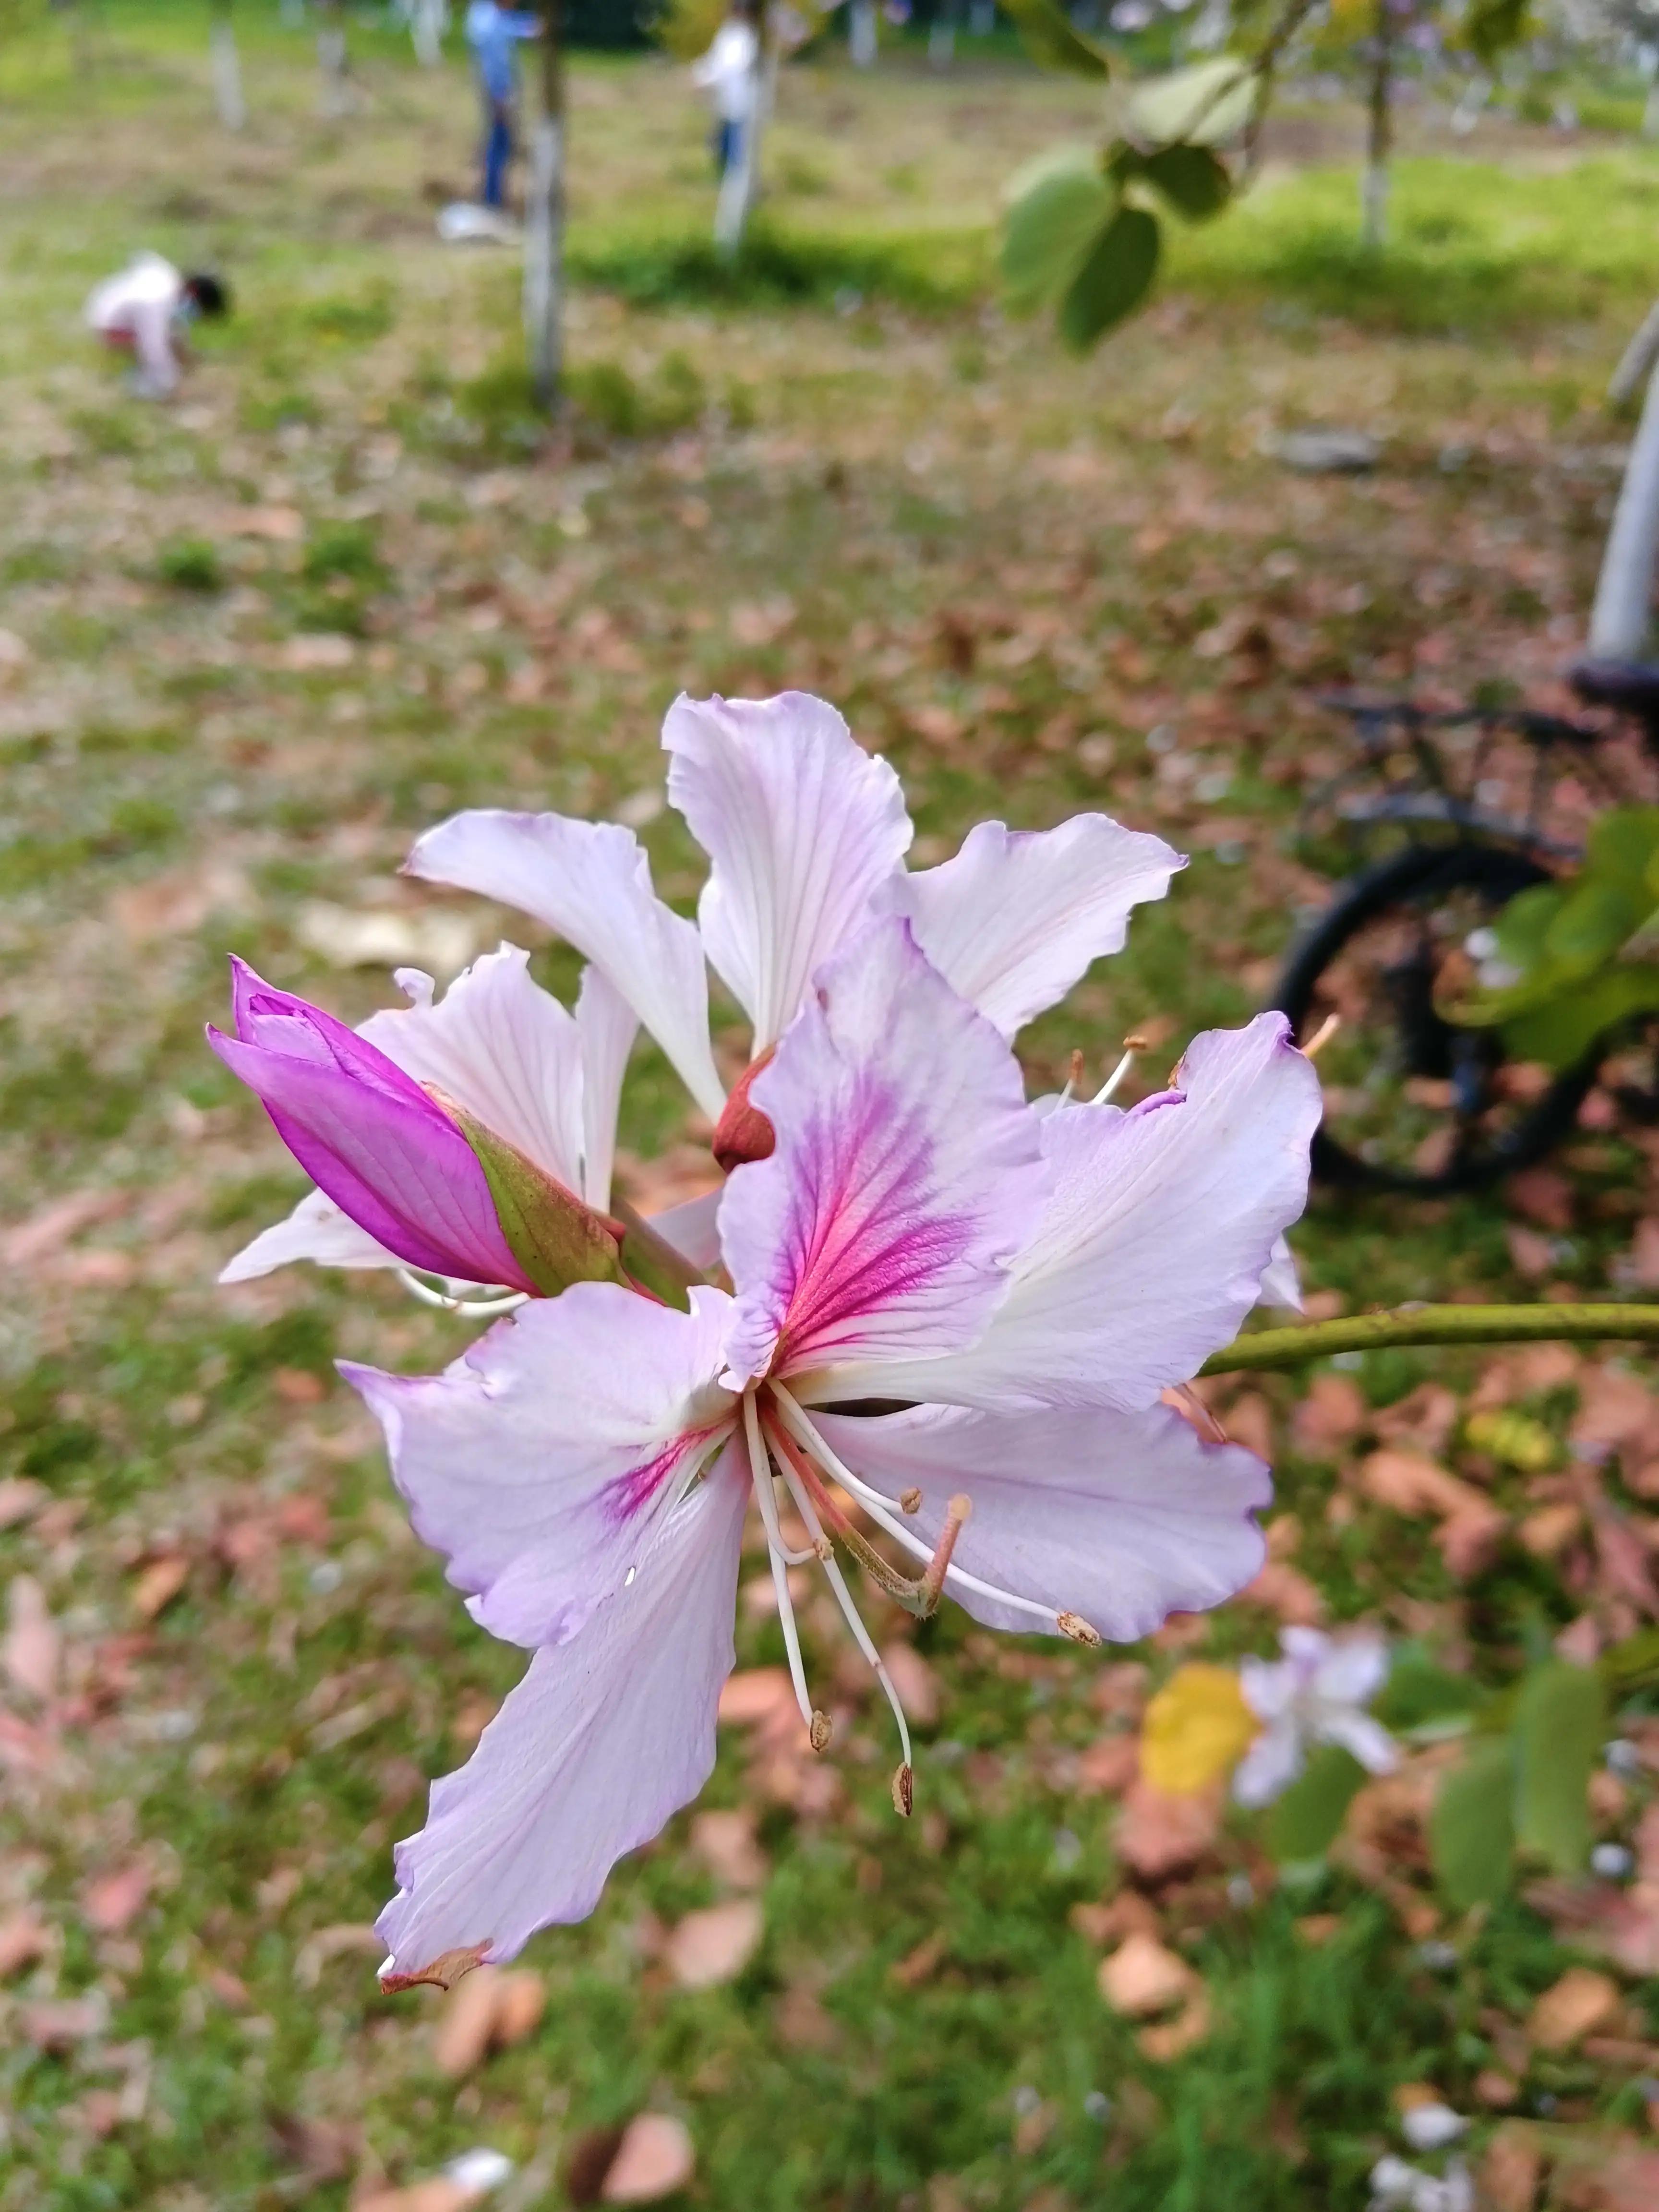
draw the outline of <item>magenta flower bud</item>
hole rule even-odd
[[[280,1138],[320,1189],[366,1232],[406,1264],[428,1273],[533,1293],[535,1287],[514,1256],[500,1224],[484,1170],[462,1130],[422,1087],[350,1028],[313,1005],[265,983],[242,961],[233,959],[234,1038],[209,1027],[208,1041],[226,1065],[259,1096]]]

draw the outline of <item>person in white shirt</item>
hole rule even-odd
[[[723,178],[740,158],[744,136],[754,114],[757,97],[759,54],[758,18],[760,0],[732,0],[732,6],[706,54],[691,68],[692,82],[708,94],[716,119],[710,141],[718,172]]]
[[[206,272],[183,273],[160,254],[143,251],[122,270],[98,285],[86,301],[85,320],[106,346],[136,357],[129,389],[136,397],[159,399],[169,397],[178,389],[189,349],[184,336],[189,324],[199,316],[219,317],[229,312],[229,293],[220,279]]]

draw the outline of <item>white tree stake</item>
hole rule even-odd
[[[1629,660],[1641,658],[1649,627],[1656,562],[1659,546],[1659,369],[1650,375],[1640,419],[1624,477],[1600,573],[1591,619],[1588,651],[1594,660]]]

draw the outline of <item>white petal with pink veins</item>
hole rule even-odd
[[[834,1395],[881,1395],[988,1407],[1031,1405],[1145,1407],[1169,1384],[1190,1378],[1209,1354],[1230,1340],[1254,1304],[1277,1238],[1305,1206],[1310,1140],[1321,1113],[1318,1080],[1279,1014],[1262,1014],[1241,1030],[1206,1032],[1193,1042],[1177,1076],[1182,1088],[1145,1101],[1126,1114],[1105,1105],[1061,1108],[1037,1123],[1056,1180],[1041,1226],[1015,1263],[1012,1287],[979,1341],[954,1358],[886,1369],[870,1360],[812,1380],[809,1394],[821,1402]]]
[[[1008,1036],[1067,994],[1096,958],[1121,949],[1133,905],[1162,897],[1185,859],[1155,836],[1129,830],[1104,815],[1086,813],[1045,832],[1016,832],[994,821],[975,825],[952,860],[902,878],[883,896],[884,903],[910,916],[919,945],[956,988]]]
[[[398,1893],[376,1923],[398,1972],[414,1972],[451,1951],[486,1944],[492,1961],[511,1958],[538,1928],[580,1920],[592,1910],[615,1860],[655,1835],[672,1814],[697,1794],[714,1766],[718,1694],[733,1662],[733,1616],[748,1476],[731,1453],[658,1524],[633,1580],[610,1599],[573,1642],[542,1650],[484,1732],[468,1765],[434,1785],[428,1821],[419,1835],[396,1848]]]
[[[358,1032],[416,1081],[447,1095],[573,1192],[580,1189],[582,1142],[581,1037],[571,1012],[528,976],[528,951],[505,944],[456,977],[441,999],[433,997],[430,979],[411,970],[400,971],[399,980],[417,1001],[406,1009],[380,1011],[360,1026]]]
[[[911,1488],[922,1493],[920,1509],[902,1522],[925,1547],[937,1540],[951,1496],[965,1493],[973,1509],[955,1547],[954,1566],[1053,1613],[1075,1613],[1109,1640],[1131,1641],[1153,1632],[1172,1611],[1206,1610],[1236,1593],[1260,1571],[1266,1547],[1252,1514],[1272,1496],[1267,1468],[1243,1446],[1206,1444],[1180,1416],[1161,1406],[1133,1414],[1094,1412],[991,1413],[930,1407],[872,1419],[816,1413],[811,1419],[849,1470],[894,1501]],[[988,1626],[1028,1633],[1036,1625],[1026,1612],[948,1579],[945,1592]]]
[[[529,1647],[572,1638],[639,1563],[653,1523],[707,1457],[735,1411],[731,1395],[713,1384],[731,1303],[722,1291],[699,1287],[687,1315],[613,1284],[577,1283],[555,1299],[536,1300],[494,1328],[438,1376],[402,1377],[343,1362],[340,1371],[358,1389],[384,1428],[394,1481],[408,1502],[415,1533],[445,1556],[449,1581],[471,1595],[469,1610],[490,1633]]]
[[[756,1054],[775,1042],[800,1007],[811,976],[869,916],[872,895],[898,872],[913,834],[898,779],[889,765],[856,744],[839,712],[809,694],[787,693],[764,702],[677,699],[665,721],[663,744],[672,756],[667,793],[710,857],[713,869],[699,904],[700,927],[708,959],[752,1020]]]
[[[806,1006],[753,1085],[751,1098],[777,1131],[771,1157],[738,1167],[728,1179],[720,1211],[720,1243],[738,1300],[726,1357],[738,1382],[775,1365],[781,1375],[840,1358],[878,1361],[956,1350],[977,1337],[1006,1288],[1008,1263],[1035,1231],[1048,1184],[1036,1120],[1026,1109],[1018,1067],[999,1034],[956,996],[916,949],[904,922],[877,922],[820,972]]]
[[[560,816],[478,809],[455,816],[420,837],[405,864],[405,872],[472,891],[529,912],[561,934],[599,969],[651,1030],[706,1114],[717,1119],[725,1098],[708,1044],[706,975],[701,939],[694,925],[674,914],[653,891],[648,860],[634,833],[617,824],[581,821]]]

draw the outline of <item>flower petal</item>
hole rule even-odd
[[[672,912],[653,892],[647,857],[632,832],[616,824],[580,821],[556,815],[478,810],[459,814],[422,836],[405,862],[406,873],[447,884],[520,908],[561,933],[598,968],[653,1033],[706,1114],[717,1120],[725,1097],[708,1045],[706,976],[702,943],[695,926]]]
[[[581,1046],[583,1199],[601,1212],[609,1210],[621,1093],[628,1060],[639,1025],[635,1012],[599,969],[590,966],[583,971],[574,1015]]]
[[[637,1566],[653,1525],[732,1417],[732,1398],[713,1386],[731,1301],[715,1289],[695,1290],[689,1315],[610,1283],[580,1283],[497,1324],[440,1376],[405,1378],[344,1363],[341,1370],[360,1392],[385,1429],[393,1478],[409,1504],[416,1534],[446,1556],[450,1583],[471,1595],[470,1611],[491,1634],[532,1648],[573,1638]]]
[[[1274,1242],[1268,1266],[1261,1278],[1259,1304],[1302,1314],[1304,1309],[1298,1268],[1287,1238],[1281,1235]]]
[[[1293,1718],[1287,1717],[1273,1722],[1254,1742],[1233,1775],[1233,1796],[1238,1803],[1255,1809],[1275,1801],[1301,1775],[1306,1761],[1302,1735]]]
[[[1211,1352],[1231,1340],[1255,1302],[1276,1239],[1305,1205],[1310,1139],[1320,1115],[1319,1082],[1280,1014],[1266,1013],[1240,1030],[1207,1032],[1194,1040],[1178,1073],[1182,1089],[1149,1098],[1125,1115],[1103,1105],[1060,1109],[1038,1123],[1056,1181],[1039,1231],[1015,1264],[1013,1286],[980,1341],[951,1359],[878,1370],[872,1364],[814,1382],[815,1396],[881,1395],[974,1405],[1147,1406],[1168,1384],[1191,1377]]]
[[[1141,1413],[988,1413],[928,1406],[874,1419],[815,1413],[814,1422],[850,1470],[892,1498],[919,1489],[922,1504],[906,1523],[925,1544],[937,1540],[951,1494],[965,1493],[973,1507],[953,1553],[957,1567],[1054,1612],[1074,1612],[1114,1642],[1149,1635],[1174,1611],[1204,1611],[1237,1592],[1260,1571],[1266,1547],[1252,1515],[1272,1497],[1267,1468],[1243,1446],[1206,1444],[1179,1415],[1160,1406]],[[1037,1624],[1024,1611],[947,1581],[946,1592],[988,1626],[1030,1632]]]
[[[1036,1227],[1046,1185],[1036,1119],[1026,1110],[1018,1067],[997,1032],[957,997],[917,950],[905,922],[878,921],[819,973],[807,1005],[754,1084],[751,1097],[778,1132],[772,1156],[738,1167],[728,1179],[720,1213],[722,1249],[739,1300],[727,1352],[732,1374],[741,1381],[775,1366],[784,1375],[835,1358],[881,1359],[947,1352],[973,1341],[1006,1289],[1007,1264]]]
[[[648,1218],[652,1229],[694,1266],[706,1273],[721,1265],[721,1249],[719,1230],[719,1212],[724,1184]]]
[[[232,1039],[210,1029],[209,1042],[222,1060],[260,1097],[279,1135],[313,1182],[375,1240],[410,1266],[470,1280],[531,1290],[501,1232],[483,1170],[463,1133],[422,1090],[382,1052],[324,1011],[267,985],[240,962],[233,963],[239,1036]]]
[[[1324,1639],[1321,1649],[1309,1655],[1315,1663],[1311,1686],[1319,1698],[1356,1706],[1368,1705],[1384,1686],[1391,1669],[1391,1656],[1387,1640],[1380,1635],[1363,1631]]]
[[[398,1893],[377,1922],[398,1972],[414,1972],[450,1951],[483,1945],[493,1962],[511,1958],[538,1928],[582,1919],[593,1907],[616,1859],[655,1835],[672,1813],[696,1795],[714,1766],[716,1703],[734,1656],[732,1622],[747,1480],[737,1454],[727,1452],[704,1481],[659,1522],[632,1583],[612,1596],[574,1642],[538,1651],[464,1768],[434,1784],[427,1826],[395,1852]]]
[[[1384,1774],[1395,1771],[1400,1763],[1400,1749],[1391,1734],[1370,1716],[1358,1711],[1327,1711],[1321,1716],[1316,1731],[1321,1740],[1342,1747],[1371,1774]]]
[[[898,779],[886,762],[863,750],[833,707],[805,693],[790,692],[765,701],[676,700],[665,721],[663,744],[672,756],[667,793],[714,864],[698,910],[707,957],[752,1020],[756,1057],[775,1042],[801,1006],[811,975],[869,918],[872,895],[900,870],[913,833]]]
[[[951,861],[902,878],[884,897],[891,909],[910,916],[918,945],[956,989],[1007,1036],[1066,994],[1096,958],[1122,948],[1133,906],[1162,897],[1185,859],[1155,836],[1131,831],[1106,816],[1091,812],[1044,832],[1012,832],[999,821],[978,823]]]
[[[299,1260],[344,1268],[395,1267],[404,1263],[342,1211],[323,1191],[313,1188],[286,1218],[264,1230],[227,1263],[217,1279],[225,1285],[257,1278]]]
[[[452,981],[441,999],[433,998],[431,980],[415,970],[399,970],[398,981],[415,1000],[407,1009],[386,1010],[371,1016],[357,1031],[422,1085],[435,1086],[574,1193],[580,1190],[582,1141],[582,1057],[578,1026],[566,1007],[529,978],[527,951],[507,945],[480,958]]]

